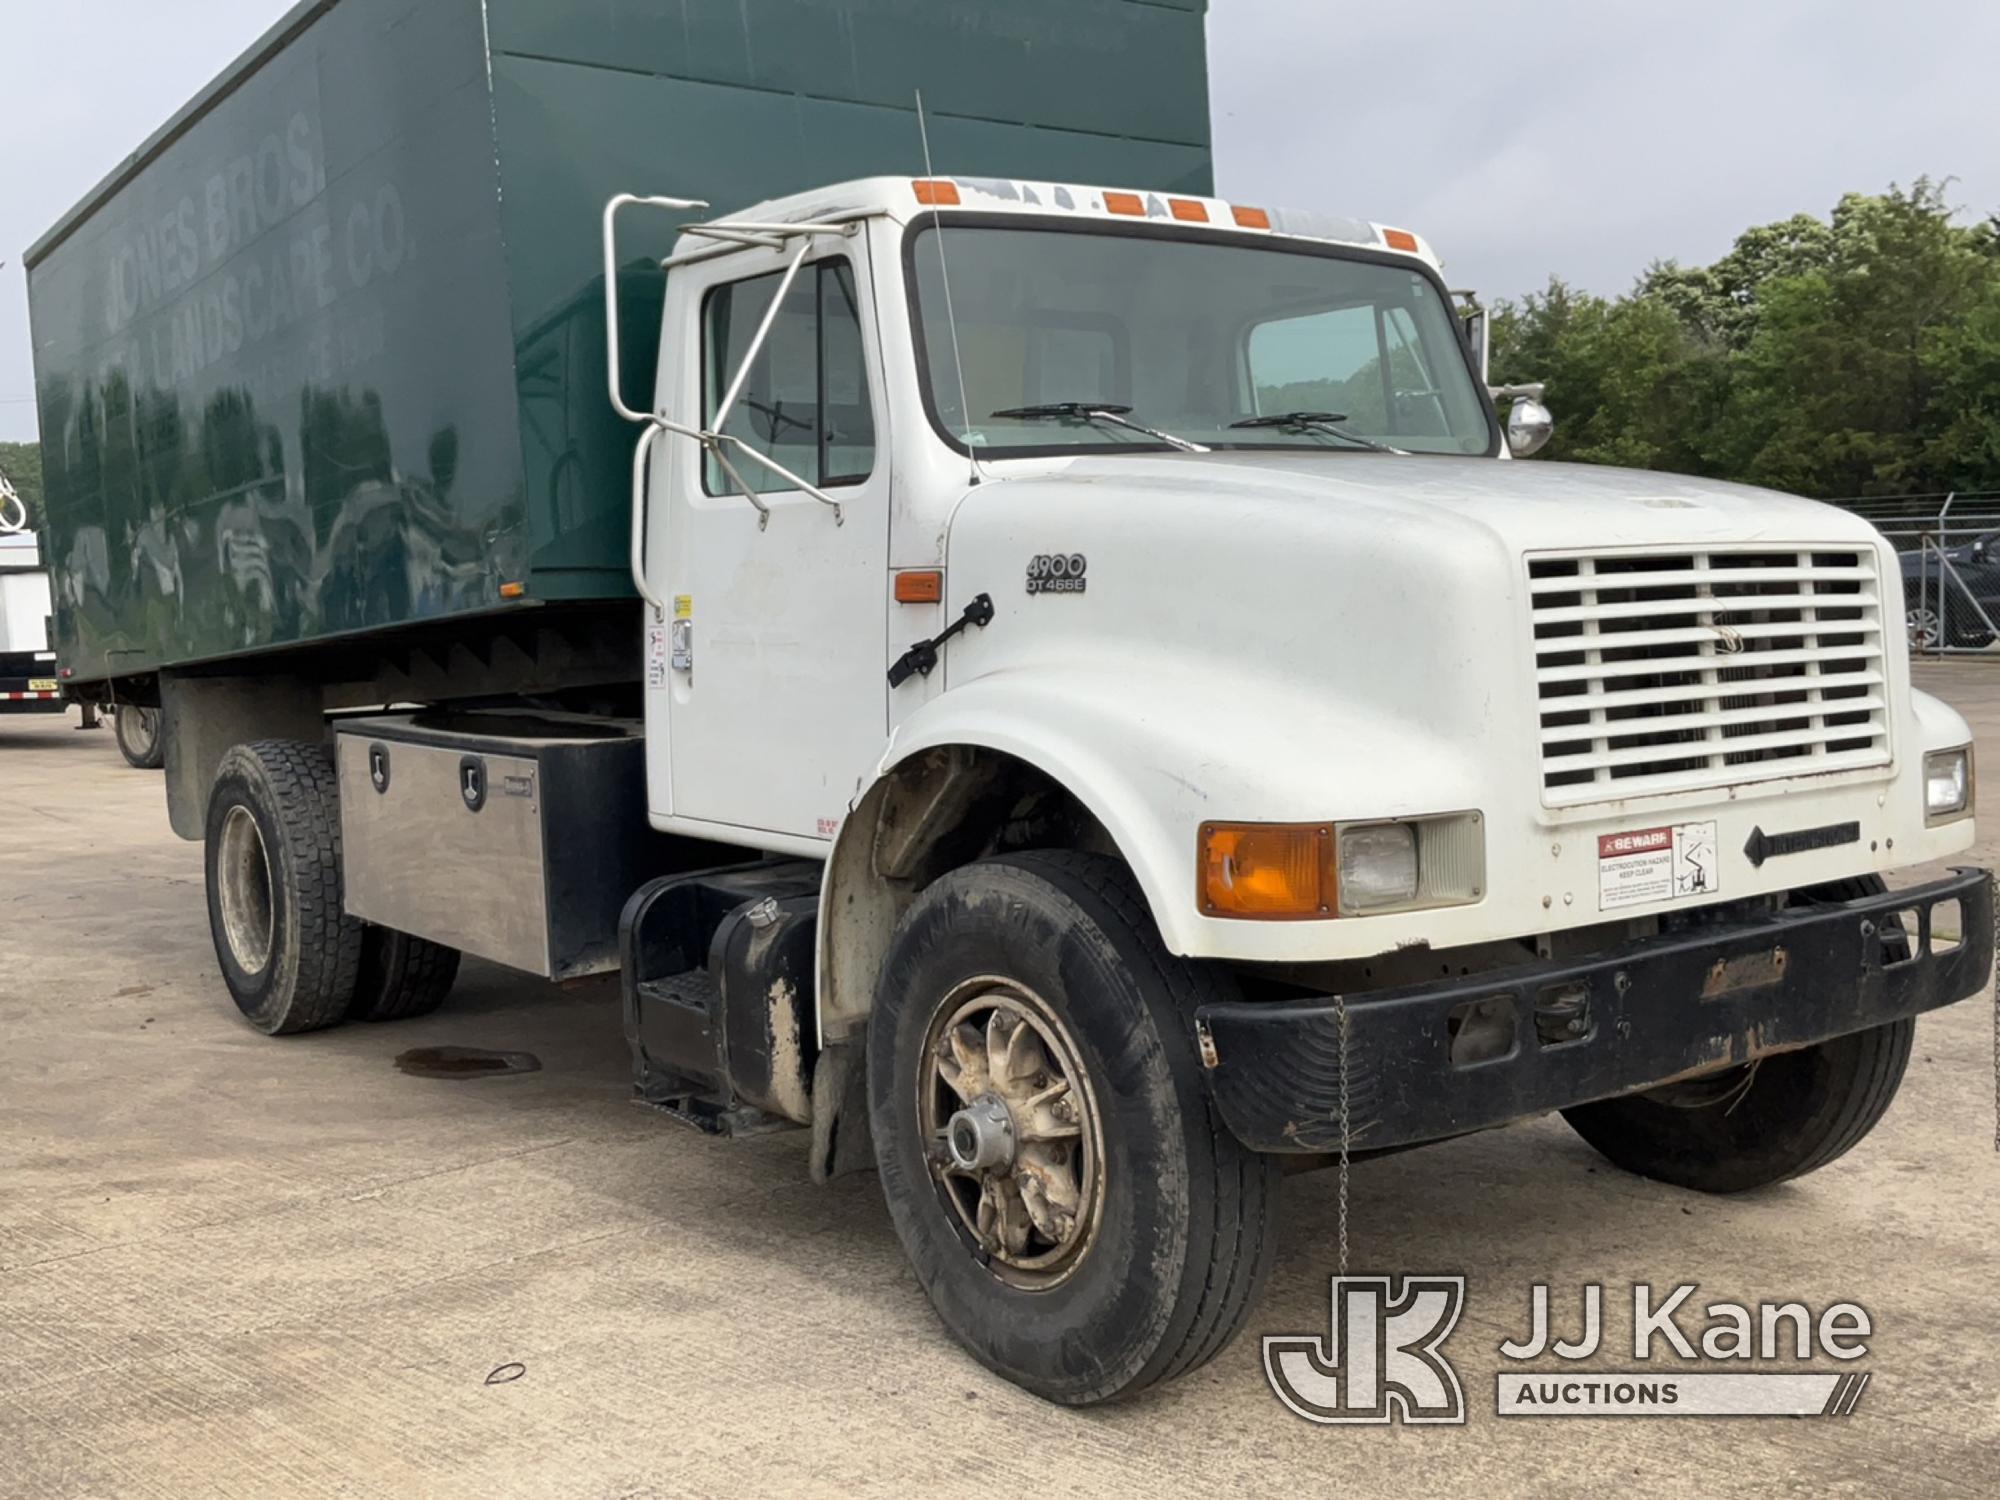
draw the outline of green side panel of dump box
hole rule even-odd
[[[533,602],[625,598],[631,432],[604,400],[599,212],[618,190],[707,198],[720,211],[831,181],[922,170],[912,95],[923,88],[938,172],[1210,190],[1202,0],[434,0],[313,0],[296,8],[29,251],[27,263],[47,492],[45,550],[56,575],[58,652],[80,681],[375,633],[503,607],[501,584],[522,583]],[[673,227],[634,216],[621,253],[633,266],[622,333],[629,394],[648,392],[658,336],[660,277],[641,268],[669,248]]]

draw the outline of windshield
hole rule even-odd
[[[910,246],[918,326],[931,410],[948,437],[987,453],[1170,446],[1154,435],[1053,407],[1129,410],[1131,421],[1206,447],[1475,454],[1495,452],[1497,437],[1470,372],[1453,315],[1434,281],[1408,266],[1321,252],[1110,230],[998,227],[947,221],[941,269],[937,227],[920,229]],[[957,326],[957,361],[946,313],[945,277]]]

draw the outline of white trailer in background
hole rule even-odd
[[[0,530],[0,714],[31,712],[61,712],[65,709],[57,676],[55,653],[50,648],[47,623],[52,608],[49,575],[42,567],[37,540],[32,532]],[[0,515],[0,525],[15,513],[9,486],[5,513]]]

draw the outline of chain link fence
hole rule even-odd
[[[1989,655],[2000,661],[2000,491],[1962,492],[1836,499],[1830,502],[1868,519],[1896,549],[1901,566],[1905,600],[1904,624],[1913,652],[1924,655]]]

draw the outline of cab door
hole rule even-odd
[[[666,504],[655,504],[647,577],[671,616],[648,631],[649,778],[656,822],[667,827],[766,847],[799,849],[831,840],[857,788],[878,762],[887,736],[886,605],[889,466],[864,236],[856,233],[816,250],[792,279],[722,428],[822,491],[838,509],[728,448],[729,467],[688,439],[665,438]],[[669,300],[685,311],[677,380],[661,382],[667,410],[691,413],[698,400],[701,426],[708,428],[781,288],[796,244],[778,252],[752,251],[676,270]]]

